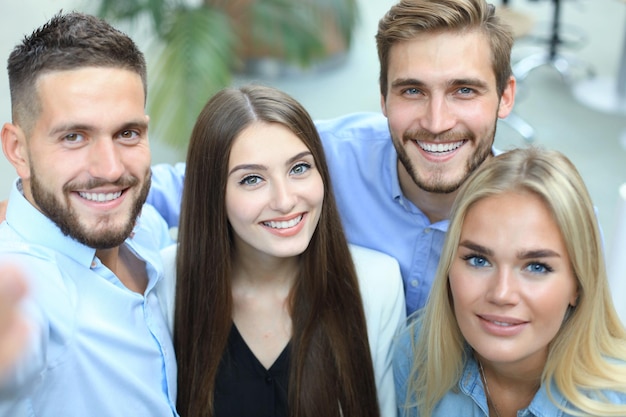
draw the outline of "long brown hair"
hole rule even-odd
[[[225,198],[228,162],[233,142],[242,130],[255,121],[278,123],[287,127],[302,140],[312,153],[324,184],[324,202],[318,226],[307,249],[300,257],[300,271],[290,295],[290,310],[293,322],[288,396],[290,415],[295,417],[314,416],[379,416],[379,411],[364,313],[355,270],[332,193],[329,173],[321,142],[311,118],[302,106],[286,94],[272,88],[259,86],[224,89],[211,98],[198,117],[189,145],[179,233],[174,343],[178,362],[178,411],[182,417],[212,416],[216,376],[232,324],[232,296],[231,281],[233,242],[224,202]]]

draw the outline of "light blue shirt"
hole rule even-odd
[[[449,220],[431,223],[425,214],[402,194],[397,173],[397,155],[390,136],[386,119],[381,113],[355,113],[337,119],[315,122],[323,142],[335,193],[346,234],[349,242],[385,253],[397,259],[400,265],[406,298],[407,313],[411,313],[424,305],[428,296],[436,270]],[[153,167],[153,183],[149,200],[166,219],[170,226],[177,226],[185,164],[177,164],[176,166],[160,165]]]
[[[447,417],[452,416],[475,417],[489,417],[487,400],[481,378],[478,364],[468,348],[468,357],[456,390],[449,390],[436,406],[431,417]],[[416,341],[419,333],[419,323],[416,321],[401,332],[395,343],[393,363],[393,369],[399,413],[400,417],[419,417],[420,413],[416,406],[406,408],[408,398],[412,404],[414,397],[407,394],[408,379],[412,364],[412,331]],[[572,407],[558,390],[555,384],[551,384],[552,401],[549,396],[546,389],[543,385],[535,395],[528,407],[518,411],[517,417],[566,417],[571,415],[558,408],[556,404],[570,408]],[[609,401],[620,404],[626,404],[626,395],[613,392],[604,393]]]
[[[47,417],[176,416],[176,363],[171,338],[154,289],[155,285],[163,276],[163,269],[158,250],[171,242],[165,224],[152,207],[145,206],[131,236],[125,243],[132,253],[145,262],[149,281],[144,294],[138,294],[126,288],[113,273],[96,258],[94,250],[62,234],[59,228],[25,199],[15,183],[12,189],[5,220],[0,226],[0,256],[22,265],[27,270],[29,294],[23,308],[31,326],[30,342],[19,363],[0,384],[0,417],[38,416]]]

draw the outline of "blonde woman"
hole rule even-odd
[[[626,416],[626,333],[612,305],[603,258],[601,239],[593,206],[581,177],[569,160],[558,152],[530,148],[507,152],[486,163],[461,189],[454,205],[449,229],[432,293],[425,309],[414,316],[413,324],[400,337],[395,351],[394,368],[400,413],[407,416],[589,416]]]

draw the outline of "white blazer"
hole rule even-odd
[[[380,252],[354,245],[350,245],[350,249],[357,273],[365,312],[368,337],[371,352],[380,409],[383,417],[397,417],[396,401],[392,366],[392,342],[399,329],[405,325],[405,303],[403,285],[398,262],[393,258]],[[171,333],[173,328],[173,324],[175,292],[175,272],[176,244],[161,251],[165,270],[165,277],[157,285],[156,290]]]

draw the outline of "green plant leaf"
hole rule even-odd
[[[186,145],[198,114],[210,96],[231,83],[231,71],[235,39],[229,18],[220,10],[202,7],[197,9],[180,8],[173,12],[172,24],[164,38],[164,43],[152,72],[149,89],[148,108],[151,118],[151,136],[159,139],[178,147]]]

